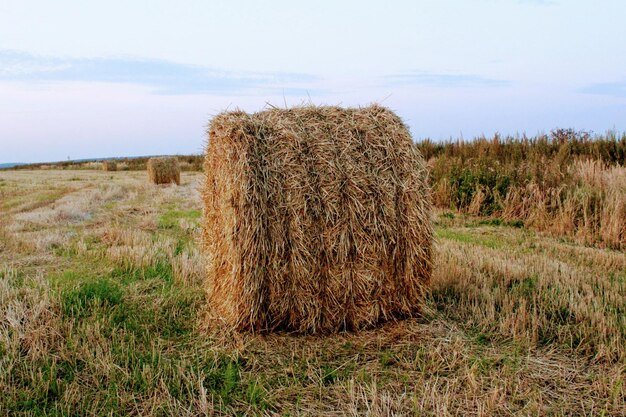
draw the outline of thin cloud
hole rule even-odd
[[[624,98],[626,98],[626,81],[621,82],[613,82],[595,83],[581,89],[580,92],[585,94],[589,94],[609,96]]]
[[[518,0],[518,3],[525,4],[531,4],[541,6],[551,6],[556,5],[559,3],[557,1],[553,0]]]
[[[219,70],[201,66],[181,64],[164,60],[133,58],[74,58],[44,57],[16,51],[0,51],[0,80],[11,81],[52,82],[99,82],[122,83],[150,86],[156,94],[174,95],[187,94],[265,94],[270,93],[290,95],[306,91],[312,94],[320,93],[315,84],[320,80],[311,74],[286,73],[240,72]]]
[[[506,80],[488,78],[472,74],[457,74],[435,73],[417,71],[413,72],[404,73],[389,75],[382,78],[387,86],[413,85],[428,86],[447,88],[472,87],[478,86],[487,87],[500,87],[510,85],[510,81]]]

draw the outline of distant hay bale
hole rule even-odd
[[[277,329],[309,333],[367,328],[388,319],[414,316],[419,311],[423,293],[430,280],[432,231],[430,221],[431,205],[424,162],[406,127],[393,112],[375,105],[367,108],[307,107],[269,110],[250,115],[243,112],[226,112],[215,117],[209,127],[209,139],[205,158],[204,215],[203,245],[208,259],[206,285],[211,319],[242,331],[265,331]]]
[[[156,158],[150,158],[147,163],[147,169],[150,181],[155,184],[166,184],[175,183],[180,186],[180,167],[177,158],[173,157],[160,157]]]
[[[103,161],[102,164],[102,170],[105,171],[117,171],[117,163],[114,161]]]

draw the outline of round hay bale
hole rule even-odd
[[[210,319],[241,331],[266,331],[277,329],[308,333],[324,333],[370,327],[386,320],[417,315],[431,272],[432,227],[430,222],[431,204],[424,161],[401,119],[388,109],[375,105],[366,108],[308,107],[269,110],[250,115],[243,112],[224,112],[210,122],[205,164],[203,246],[208,258],[207,285]]]
[[[176,157],[160,157],[156,158],[150,158],[147,163],[147,168],[149,179],[153,184],[166,184],[175,183],[180,186],[180,169],[178,161]]]
[[[102,164],[102,170],[105,171],[117,171],[117,163],[114,161],[103,161]]]

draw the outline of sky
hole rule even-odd
[[[161,0],[54,1],[0,0],[0,163],[167,154],[201,153],[206,143],[206,127],[211,117],[222,111],[237,109],[253,112],[271,105],[284,107],[302,104],[362,106],[377,102],[395,111],[409,126],[415,140],[470,139],[481,135],[538,134],[557,128],[573,128],[602,133],[609,129],[626,132],[626,1],[620,0],[321,0],[314,1],[208,0],[167,1]]]

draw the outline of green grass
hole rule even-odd
[[[520,220],[505,221],[499,218],[489,218],[478,221],[477,225],[484,226],[505,226],[517,228],[521,228],[524,226],[524,222]]]
[[[23,362],[12,370],[11,378],[21,387],[2,403],[10,413],[28,412],[32,415],[66,415],[62,399],[76,383],[80,383],[80,404],[75,406],[99,415],[127,415],[133,408],[131,397],[121,400],[120,393],[131,392],[136,396],[149,396],[165,387],[169,395],[177,401],[192,403],[200,396],[197,383],[188,384],[180,375],[203,375],[202,384],[221,408],[238,401],[250,401],[253,406],[263,410],[268,407],[264,389],[260,383],[241,382],[241,360],[220,356],[210,347],[200,348],[210,341],[195,332],[198,311],[204,302],[204,292],[198,289],[171,286],[171,266],[161,262],[155,266],[125,270],[118,268],[102,268],[89,274],[87,267],[78,265],[56,275],[55,281],[61,312],[59,327],[66,342],[50,351],[48,356],[34,363]],[[89,340],[94,330],[112,344],[108,359],[114,367],[103,375],[101,370],[93,370],[96,363],[89,355],[98,356],[98,352],[83,351],[82,346],[93,343]],[[97,381],[88,382],[94,372],[102,378],[103,386]],[[30,365],[39,368],[39,374],[30,373]],[[156,414],[168,414],[164,408]],[[68,357],[70,361],[55,358]]]
[[[62,310],[67,316],[80,317],[88,314],[90,310],[102,307],[110,308],[120,304],[122,301],[122,291],[119,285],[108,279],[98,279],[94,281],[82,283],[75,288],[65,290],[62,294]]]
[[[42,193],[38,193],[34,195],[31,193],[20,194],[10,198],[5,199],[0,203],[0,207],[4,210],[9,210],[21,206],[20,211],[25,211],[34,210],[51,204],[67,194],[72,189],[64,188],[60,188],[58,189],[48,190]]]
[[[445,239],[452,240],[471,245],[480,245],[492,249],[497,249],[505,246],[505,242],[497,237],[492,235],[478,236],[472,232],[456,230],[448,228],[436,228],[435,235],[437,239]]]
[[[171,229],[178,228],[179,224],[179,220],[183,219],[194,220],[199,219],[201,215],[201,211],[197,210],[179,210],[169,207],[166,212],[162,214],[159,218],[158,223],[159,228],[164,229]]]
[[[536,293],[536,289],[539,278],[537,275],[532,275],[528,277],[518,281],[511,281],[508,288],[510,292],[514,293],[518,297],[530,298],[534,294]]]
[[[140,268],[132,266],[114,266],[111,272],[111,276],[121,282],[127,283],[142,280],[159,280],[169,285],[171,285],[173,281],[173,273],[171,264],[164,260],[158,260],[155,264]]]

